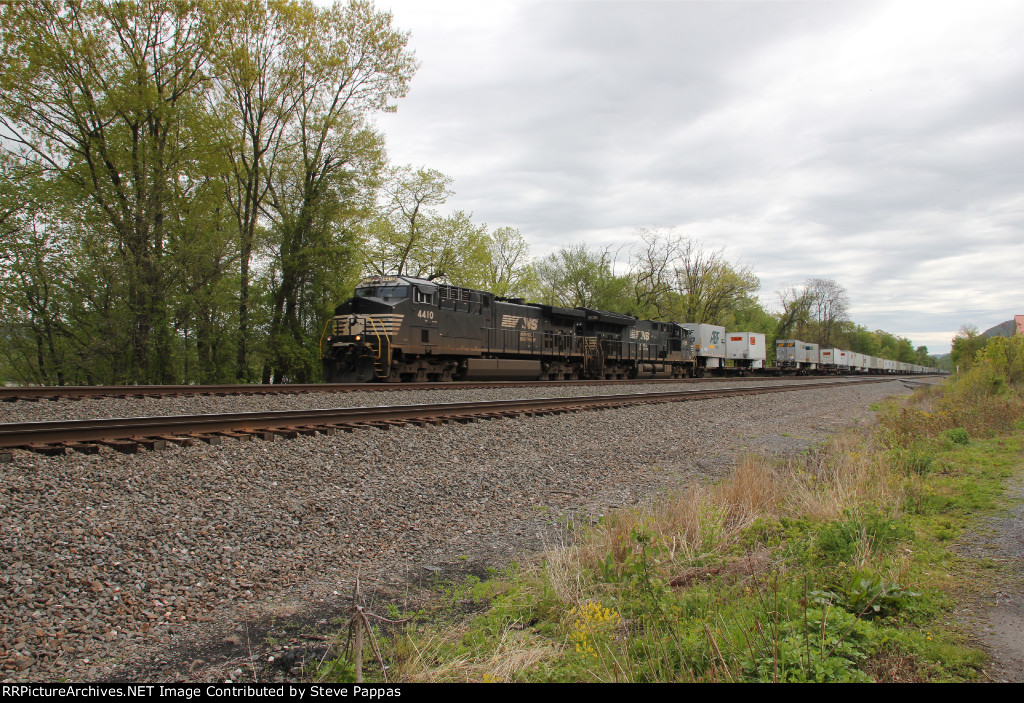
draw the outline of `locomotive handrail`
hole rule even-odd
[[[376,362],[382,361],[384,340],[387,340],[387,356],[386,363],[383,367],[383,373],[379,370],[375,369],[377,376],[381,378],[385,378],[390,374],[391,360],[391,349],[390,338],[383,326],[383,322],[373,317],[368,315],[365,319],[364,323],[369,322],[373,333],[377,339]],[[381,335],[383,331],[383,340]]]
[[[324,328],[319,341],[319,355],[322,360],[324,355],[322,346],[324,338],[326,335],[328,328],[334,321],[335,317],[331,315],[327,320],[325,324]]]

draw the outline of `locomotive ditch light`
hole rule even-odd
[[[355,337],[355,341],[360,341],[361,339],[361,335],[356,335]]]

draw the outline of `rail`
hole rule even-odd
[[[94,451],[94,446],[81,444],[126,440],[128,445],[155,447],[154,442],[175,442],[189,437],[201,439],[224,435],[233,436],[284,434],[292,436],[350,430],[367,426],[389,427],[395,424],[432,423],[502,417],[526,414],[539,414],[625,406],[644,403],[680,402],[734,396],[812,390],[852,384],[898,382],[901,378],[889,378],[675,391],[654,393],[602,395],[433,404],[256,412],[198,415],[101,419],[0,424],[0,448],[24,448],[40,450],[49,447]]]
[[[0,401],[8,402],[119,397],[132,398],[206,395],[214,396],[319,393],[380,392],[419,390],[440,390],[454,388],[466,389],[546,386],[550,387],[569,386],[651,384],[669,384],[739,382],[753,383],[760,379],[747,377],[726,376],[682,379],[627,379],[611,380],[605,379],[542,381],[524,381],[418,382],[395,384],[355,383],[267,384],[212,384],[73,386],[26,386],[0,387]],[[883,375],[886,380],[929,378],[933,376]],[[783,376],[776,379],[787,382],[805,381],[806,377]],[[855,377],[864,379],[877,378],[876,376]]]

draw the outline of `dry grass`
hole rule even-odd
[[[925,683],[929,682],[927,671],[915,655],[904,652],[898,652],[891,649],[886,649],[871,657],[865,664],[864,669],[876,683]]]
[[[869,502],[898,509],[901,501],[901,485],[889,469],[884,447],[878,445],[874,437],[851,432],[839,436],[801,458],[788,460],[780,472],[788,484],[780,493],[785,496],[782,513],[786,515],[799,515],[825,520],[838,518],[848,507]]]
[[[627,559],[636,534],[644,534],[664,549],[670,561],[697,563],[718,554],[757,520],[799,516],[827,520],[839,518],[850,506],[870,502],[899,510],[903,487],[886,466],[883,447],[866,433],[853,431],[840,436],[807,453],[782,459],[751,453],[740,458],[731,476],[715,485],[694,485],[678,494],[646,508],[617,512],[596,528],[589,530],[574,546],[547,555],[546,562],[552,586],[565,604],[576,605],[585,598],[585,585],[581,573],[594,569],[611,553],[618,564]]]
[[[513,682],[518,673],[527,670],[538,662],[557,655],[559,647],[534,635],[530,630],[507,630],[502,636],[496,647],[489,646],[486,656],[475,656],[471,653],[453,657],[438,657],[437,653],[447,649],[451,643],[460,640],[466,631],[465,625],[458,625],[436,633],[427,640],[417,642],[416,638],[407,638],[406,642],[414,650],[406,656],[398,658],[399,665],[392,673],[397,681],[423,683],[468,682]]]
[[[730,479],[720,484],[715,488],[713,498],[725,512],[726,522],[732,527],[744,529],[761,517],[776,516],[785,491],[784,473],[780,474],[773,462],[762,455],[747,455],[742,457]]]

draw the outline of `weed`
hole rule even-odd
[[[596,648],[602,646],[611,636],[615,629],[622,625],[622,617],[615,611],[591,600],[574,608],[569,614],[569,641],[574,647],[576,652],[585,656],[598,657],[598,652]]]
[[[871,504],[859,509],[846,510],[846,520],[827,523],[820,530],[816,539],[816,547],[825,559],[833,563],[849,563],[860,557],[860,561],[869,561],[891,549],[896,543],[911,536],[910,532],[902,522],[881,514]]]
[[[356,677],[355,667],[353,663],[343,658],[337,658],[337,659],[326,661],[319,665],[315,673],[315,681],[329,681],[333,683],[356,683]]]
[[[895,447],[889,450],[895,468],[903,473],[921,475],[929,474],[934,458],[928,448],[920,443],[914,443],[905,447]]]
[[[970,439],[968,431],[961,427],[957,427],[945,431],[942,435],[944,439],[955,445],[963,445],[965,446],[970,444]]]
[[[885,580],[882,576],[855,568],[844,585],[832,591],[816,591],[811,593],[812,599],[819,604],[838,605],[848,612],[858,617],[867,618],[879,616],[883,617],[895,615],[906,606],[909,599],[921,597],[921,593],[911,591],[896,581]]]

